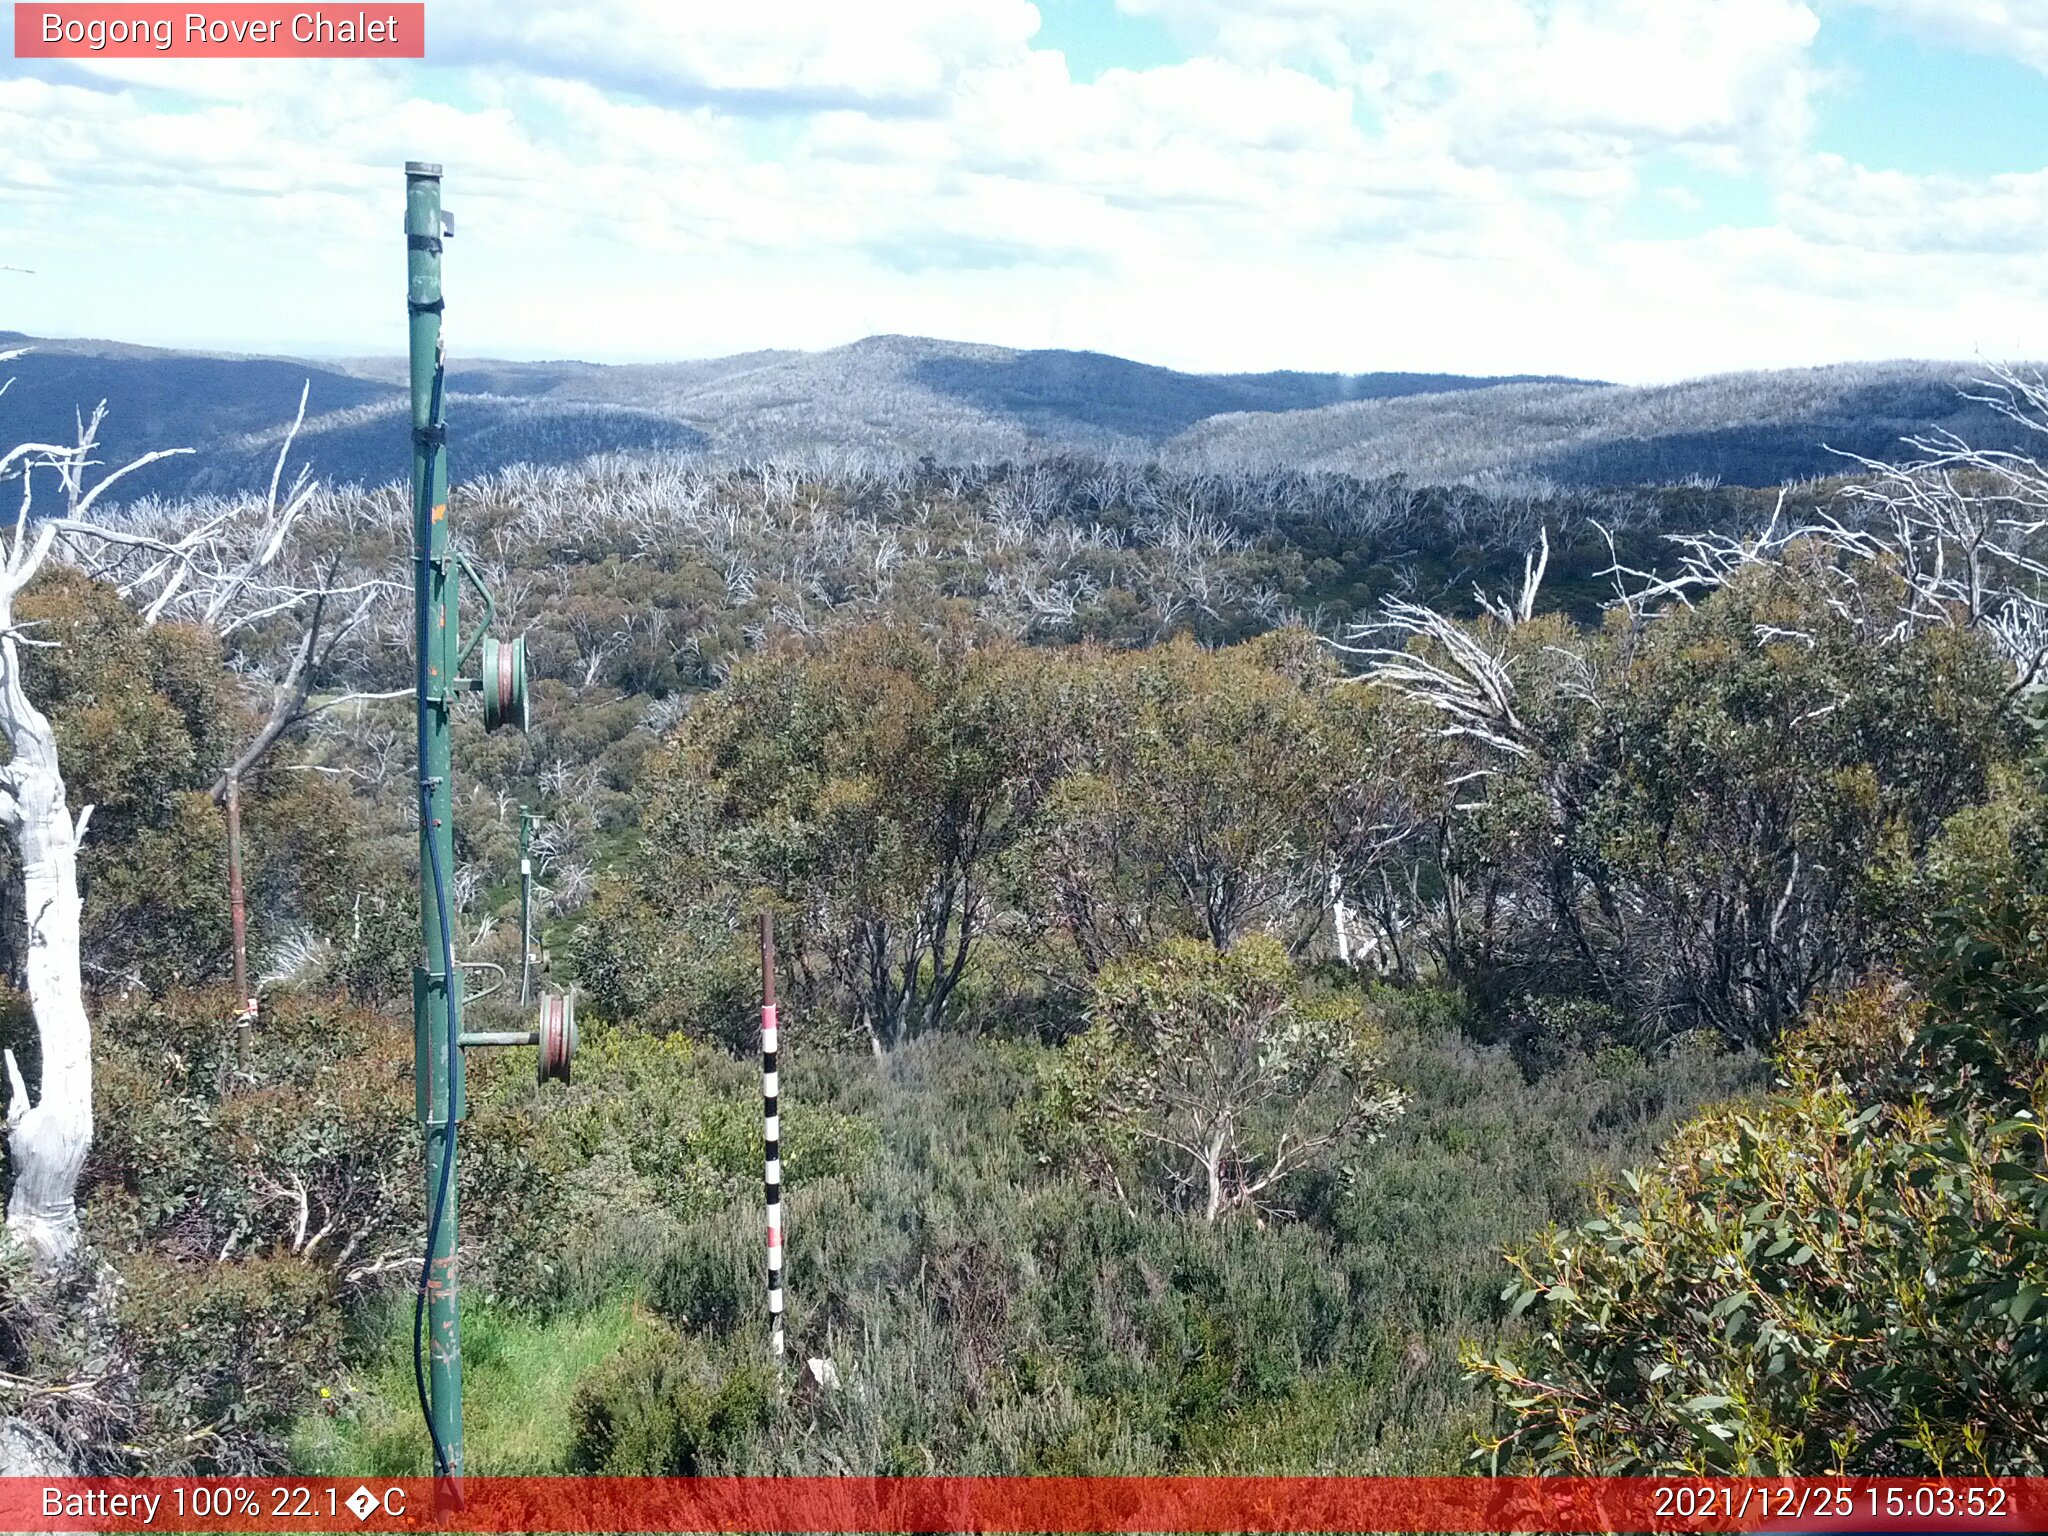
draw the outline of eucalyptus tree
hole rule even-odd
[[[1038,686],[1044,676],[1014,644],[966,632],[874,628],[841,634],[816,647],[788,646],[737,667],[724,687],[693,709],[647,780],[647,820],[656,884],[684,879],[737,899],[770,898],[786,914],[787,954],[799,998],[830,993],[847,1008],[877,1054],[941,1024],[998,907],[998,861],[1024,835],[1049,784],[1056,701]]]
[[[80,959],[80,910],[76,855],[93,807],[70,810],[52,722],[22,687],[22,651],[39,641],[14,622],[15,604],[25,586],[49,563],[61,537],[90,533],[122,538],[88,521],[100,497],[123,476],[168,455],[149,454],[87,484],[100,414],[96,413],[71,446],[28,441],[0,454],[0,484],[10,475],[19,485],[15,526],[0,553],[0,725],[12,754],[0,776],[0,824],[11,834],[20,856],[28,937],[25,981],[38,1039],[39,1091],[34,1098],[12,1049],[4,1054],[9,1087],[6,1127],[12,1187],[7,1212],[7,1229],[45,1264],[65,1264],[77,1250],[78,1226],[74,1196],[92,1133],[92,1030],[85,1006]],[[62,515],[32,519],[38,475],[62,498]],[[199,546],[197,540],[162,549],[172,571]]]
[[[2048,649],[2048,567],[2038,545],[2048,518],[2048,474],[2037,460],[1929,440],[1912,463],[1867,467],[1830,514],[1795,522],[1779,514],[1759,529],[1674,535],[1672,564],[1654,573],[1614,563],[1615,597],[1600,628],[1581,631],[1535,612],[1543,558],[1532,557],[1518,598],[1483,602],[1473,622],[1397,599],[1358,638],[1367,680],[1434,713],[1446,805],[1436,930],[1447,957],[1506,990],[1597,994],[1653,1035],[1705,1024],[1742,1043],[1770,1042],[1816,998],[1851,982],[1911,940],[1910,876],[1945,816],[1984,794],[1992,767],[2019,749],[2021,697],[2037,684]],[[2009,377],[2007,405],[2048,434],[2048,390]],[[1466,877],[1487,883],[1484,901],[1464,903]]]
[[[1071,723],[1045,810],[1027,843],[1023,906],[1066,937],[1087,972],[1171,936],[1194,937],[1224,951],[1255,930],[1273,932],[1297,952],[1313,939],[1331,893],[1369,885],[1418,830],[1400,760],[1407,732],[1392,704],[1341,688],[1322,646],[1305,630],[1289,629],[1213,652],[1185,640],[1139,652],[1078,651],[1046,665],[1062,674]]]
[[[1138,1187],[1148,1187],[1163,1204],[1215,1221],[1231,1213],[1273,1210],[1290,1178],[1332,1164],[1382,1132],[1399,1114],[1406,1096],[1383,1078],[1379,1037],[1356,992],[1305,993],[1281,944],[1260,934],[1225,952],[1197,940],[1176,939],[1113,963],[1095,980],[1088,1028],[1041,1065],[1038,1096],[1026,1123],[1026,1136],[1048,1161],[1074,1163],[1130,1200]]]

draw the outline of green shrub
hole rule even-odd
[[[322,1383],[335,1375],[342,1338],[341,1313],[331,1276],[319,1267],[285,1255],[226,1264],[174,1262],[138,1253],[120,1263],[119,1338],[135,1381],[140,1420],[126,1449],[134,1471],[148,1474],[254,1475],[283,1469],[292,1427]]]
[[[1873,980],[1823,1004],[1781,1041],[1774,1057],[1786,1084],[1807,1089],[1835,1085],[1866,1101],[1894,1082],[1913,1053],[1926,1021],[1926,1006],[1902,982]]]
[[[771,1375],[763,1364],[718,1372],[697,1352],[663,1339],[650,1348],[636,1348],[599,1371],[572,1404],[572,1466],[578,1472],[603,1475],[698,1476],[717,1469],[767,1421],[773,1388]]]
[[[747,1309],[765,1305],[765,1256],[761,1244],[753,1240],[760,1225],[758,1209],[737,1208],[728,1220],[715,1223],[695,1223],[685,1228],[665,1254],[647,1282],[646,1298],[656,1312],[682,1326],[725,1332],[734,1329]]]
[[[408,1004],[412,975],[420,945],[420,926],[417,890],[411,881],[393,877],[370,880],[354,899],[347,923],[341,928],[329,974],[354,1000],[370,1005]]]
[[[1204,1221],[1121,1201],[1039,1162],[1018,1138],[1018,1120],[1051,1049],[939,1037],[909,1043],[878,1065],[852,1056],[800,1063],[787,1094],[872,1126],[876,1155],[829,1177],[791,1177],[787,1197],[788,1353],[784,1384],[759,1422],[710,1414],[724,1383],[758,1370],[768,1357],[757,1193],[679,1219],[647,1269],[646,1297],[678,1335],[647,1354],[688,1362],[665,1369],[653,1357],[593,1375],[583,1386],[584,1466],[631,1470],[693,1462],[711,1473],[871,1473],[1445,1472],[1454,1469],[1477,1425],[1477,1400],[1458,1375],[1456,1339],[1498,1332],[1492,1265],[1533,1222],[1582,1212],[1585,1181],[1613,1160],[1644,1155],[1676,1117],[1755,1080],[1755,1062],[1721,1052],[1645,1058],[1617,1072],[1581,1057],[1532,1084],[1503,1048],[1477,1048],[1455,1027],[1418,1035],[1404,1028],[1386,1040],[1387,1075],[1412,1093],[1409,1108],[1347,1178],[1333,1168],[1293,1191],[1294,1222]],[[843,1385],[819,1389],[800,1362],[830,1358]],[[1457,1011],[1425,1000],[1424,1016]]]
[[[1586,1474],[1698,1471],[1742,1476],[1806,1473],[2036,1475],[2048,1467],[2048,1331],[2039,1301],[2048,1284],[2048,1239],[2042,1236],[2041,1118],[1991,1125],[1945,1122],[1921,1108],[1863,1107],[1840,1091],[1815,1088],[1749,1113],[1714,1116],[1692,1125],[1661,1162],[1577,1231],[1552,1235],[1518,1260],[1512,1310],[1531,1310],[1538,1332],[1517,1354],[1475,1359],[1475,1373],[1494,1388],[1512,1426],[1486,1453],[1490,1467],[1524,1464]],[[2048,1117],[2048,1095],[2032,1113]]]
[[[1470,1364],[1501,1407],[1502,1431],[1481,1453],[1488,1464],[1585,1473],[1676,1472],[2038,1475],[2048,1468],[2048,983],[2040,940],[2048,910],[2038,838],[2018,821],[2004,854],[1959,881],[1920,971],[1925,1004],[1881,985],[1849,993],[1788,1038],[1782,1061],[1788,1087],[1764,1106],[1704,1116],[1582,1227],[1552,1232],[1519,1258],[1506,1299],[1535,1326],[1514,1357],[1476,1353]]]
[[[419,1240],[418,1133],[413,1119],[409,1030],[339,1000],[283,992],[273,995],[239,1053],[232,996],[221,991],[128,997],[99,1010],[95,1082],[96,1134],[80,1189],[87,1233],[106,1285],[69,1301],[72,1354],[100,1360],[98,1386],[84,1400],[100,1406],[79,1464],[110,1473],[258,1473],[283,1469],[291,1426],[338,1364],[347,1311],[415,1250]],[[35,1286],[23,1283],[22,1304],[34,1308]]]
[[[742,1192],[760,1189],[763,1167],[759,1068],[679,1035],[657,1036],[587,1023],[571,1086],[537,1090],[525,1053],[473,1053],[470,1084],[471,1119],[464,1132],[465,1201],[477,1212],[481,1283],[496,1300],[544,1308],[584,1307],[641,1282],[667,1255],[680,1226],[724,1209]],[[817,1094],[792,1095],[783,1115],[783,1157],[788,1178],[816,1180],[863,1167],[875,1156],[875,1128]]]
[[[180,1260],[221,1262],[235,1255],[285,1253],[340,1269],[366,1265],[406,1245],[416,1230],[418,1135],[413,1109],[410,1030],[336,1000],[285,993],[273,998],[247,1037],[248,1062],[238,1060],[233,998],[222,991],[128,1000],[102,1011],[95,1088],[98,1131],[87,1166],[83,1197],[96,1227]]]
[[[1303,988],[1279,942],[1254,934],[1226,952],[1198,940],[1180,939],[1106,967],[1095,986],[1092,1028],[1063,1044],[1041,1075],[1037,1103],[1024,1131],[1046,1161],[1080,1165],[1121,1192],[1132,1177],[1150,1184],[1169,1207],[1199,1210],[1211,1221],[1230,1211],[1275,1208],[1290,1180],[1339,1161],[1378,1135],[1399,1112],[1402,1097],[1380,1077],[1379,1042],[1356,991]]]

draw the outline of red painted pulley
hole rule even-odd
[[[572,995],[549,993],[541,999],[538,1035],[538,1080],[542,1083],[553,1080],[567,1084],[570,1080],[571,1063],[578,1042]]]
[[[501,642],[487,633],[482,640],[479,653],[484,722],[487,731],[510,725],[524,732],[528,728],[529,716],[525,636],[520,636],[509,642]]]

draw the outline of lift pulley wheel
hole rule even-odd
[[[501,642],[488,634],[483,637],[479,651],[484,722],[487,731],[510,725],[525,732],[529,719],[525,636],[520,636],[509,642]]]
[[[570,1069],[577,1042],[572,995],[550,993],[541,1000],[538,1035],[538,1080],[543,1084],[551,1079],[566,1084],[570,1081]]]

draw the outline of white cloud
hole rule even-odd
[[[1816,156],[1795,176],[1781,203],[1788,228],[1813,241],[1876,252],[1909,253],[1957,252],[1990,255],[2035,255],[2048,246],[2048,171],[1983,177],[1927,176],[1864,168],[1829,153]]]
[[[1358,87],[1374,106],[1435,120],[1456,152],[1471,161],[1520,170],[1548,164],[1579,166],[1674,143],[1726,146],[1764,164],[1803,134],[1811,76],[1807,52],[1819,23],[1803,0],[1443,0],[1426,6],[1403,0],[1119,0],[1124,7],[1185,29],[1227,58],[1292,63]]]
[[[2048,10],[2037,0],[1835,0],[1878,12],[1925,40],[1940,46],[1961,47],[2007,56],[2048,74]]]
[[[438,0],[430,15],[431,67],[366,62],[0,65],[0,260],[39,270],[5,291],[10,328],[264,348],[393,349],[393,221],[400,161],[441,159],[461,231],[450,259],[454,335],[472,351],[655,357],[834,343],[877,329],[1100,348],[1184,366],[1564,371],[1627,379],[1877,353],[2048,352],[2045,279],[2010,253],[2048,241],[2043,178],[1908,179],[1811,154],[1806,140],[1815,16],[1801,0],[1131,0],[1189,43],[1185,62],[1075,81],[1022,0],[894,0],[888,5],[688,6],[613,0],[575,10]],[[1616,242],[1623,209],[1702,204],[1682,187],[1645,192],[1652,162],[1758,177],[1779,195],[1779,228]],[[1990,17],[1997,0],[1956,0]]]
[[[739,109],[780,110],[850,106],[886,111],[938,111],[962,73],[1015,59],[1039,27],[1038,10],[1025,0],[891,0],[882,6],[849,5],[840,0],[778,0],[772,5],[675,4],[670,0],[588,0],[577,6],[510,5],[500,0],[437,0],[429,17],[429,53],[438,64],[503,66],[641,93],[655,100],[684,104],[718,100]]]

